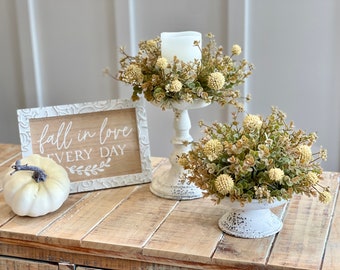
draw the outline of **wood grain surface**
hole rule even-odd
[[[62,207],[53,213],[35,218],[16,216],[6,204],[0,191],[0,269],[25,269],[23,265],[32,263],[31,269],[67,269],[68,265],[80,267],[75,269],[253,269],[340,269],[340,203],[338,199],[339,181],[339,173],[326,172],[324,176],[326,184],[330,186],[333,196],[332,202],[326,205],[321,203],[316,199],[303,196],[296,196],[286,205],[277,208],[273,211],[282,218],[284,223],[283,229],[276,235],[260,239],[243,239],[230,236],[221,232],[217,225],[218,219],[226,212],[221,205],[215,205],[209,198],[184,201],[168,200],[157,197],[150,192],[149,184],[145,184],[71,194]],[[19,145],[0,145],[0,172],[3,173],[19,156]],[[165,169],[166,158],[152,158],[153,169],[158,173]]]

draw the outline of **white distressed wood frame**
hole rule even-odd
[[[152,168],[150,158],[150,151],[146,111],[142,101],[134,102],[130,100],[126,100],[114,99],[116,100],[111,100],[64,105],[23,109],[17,110],[19,130],[20,136],[22,156],[25,157],[33,154],[29,120],[31,119],[44,118],[49,117],[74,115],[87,113],[135,108],[138,133],[139,147],[141,166],[141,173],[130,174],[74,182],[71,182],[71,189],[70,193],[74,193],[95,190],[104,189],[150,182],[152,178]]]

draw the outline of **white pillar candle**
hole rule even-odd
[[[169,62],[173,62],[173,57],[176,56],[180,60],[184,62],[194,61],[194,59],[201,60],[201,53],[200,49],[196,46],[194,46],[194,41],[198,41],[201,47],[202,38],[202,34],[198,32],[192,31],[185,31],[181,32],[165,32],[161,33],[161,51],[162,57],[166,58]]]

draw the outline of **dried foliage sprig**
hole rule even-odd
[[[234,60],[233,57],[240,55],[242,51],[240,45],[233,45],[230,56],[225,54],[222,47],[217,45],[215,41],[214,34],[207,34],[208,42],[203,48],[197,41],[193,45],[198,47],[202,53],[202,59],[189,62],[183,62],[175,56],[172,62],[161,56],[161,41],[159,37],[153,39],[139,42],[139,51],[136,56],[130,56],[123,46],[120,50],[122,57],[120,61],[120,69],[115,77],[111,74],[109,69],[105,69],[104,72],[112,77],[133,86],[132,100],[138,100],[143,95],[147,101],[160,105],[164,109],[173,101],[181,101],[192,102],[197,99],[202,99],[209,103],[216,102],[222,105],[231,104],[237,107],[241,112],[243,109],[243,98],[249,100],[251,96],[241,97],[240,91],[234,88],[244,83],[246,79],[251,75],[253,69],[253,65],[244,59],[239,61]]]
[[[198,141],[192,143],[192,150],[181,155],[177,161],[188,171],[183,176],[183,180],[194,183],[203,190],[206,196],[211,196],[218,204],[224,197],[229,197],[233,201],[237,200],[242,204],[249,202],[253,199],[264,200],[271,202],[275,199],[289,199],[295,194],[303,194],[309,196],[317,196],[321,202],[329,202],[331,198],[329,188],[321,185],[322,173],[320,161],[327,159],[327,151],[322,148],[316,153],[312,153],[312,147],[318,136],[314,133],[308,133],[294,128],[293,122],[285,123],[286,115],[274,106],[270,115],[266,119],[261,116],[248,114],[244,118],[241,124],[238,120],[238,113],[233,113],[233,119],[232,124],[214,123],[210,126],[200,123],[204,130],[205,136]]]

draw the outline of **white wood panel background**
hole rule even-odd
[[[340,41],[338,26],[340,20],[336,15],[340,10],[338,0],[292,0],[282,1],[262,0],[258,1],[194,0],[58,0],[0,0],[0,142],[19,143],[16,115],[16,108],[45,106],[101,100],[111,98],[126,98],[130,96],[129,88],[102,75],[102,69],[107,66],[117,68],[119,58],[117,54],[119,46],[124,45],[134,53],[139,40],[152,38],[164,31],[196,30],[205,33],[212,32],[217,36],[217,41],[227,49],[236,42],[243,47],[245,56],[256,65],[255,73],[244,88],[253,95],[253,100],[248,107],[250,113],[268,113],[271,105],[277,105],[288,114],[288,118],[295,120],[297,126],[310,131],[318,131],[320,144],[329,149],[329,159],[324,168],[331,170],[340,170],[340,144],[339,79],[337,75],[339,68],[340,53],[337,49]],[[170,142],[172,135],[172,113],[164,112],[146,103],[152,154],[156,156],[168,156],[171,150]],[[192,126],[192,134],[196,139],[200,134],[197,123],[200,119],[226,121],[226,110],[214,105],[201,110],[191,112]]]

